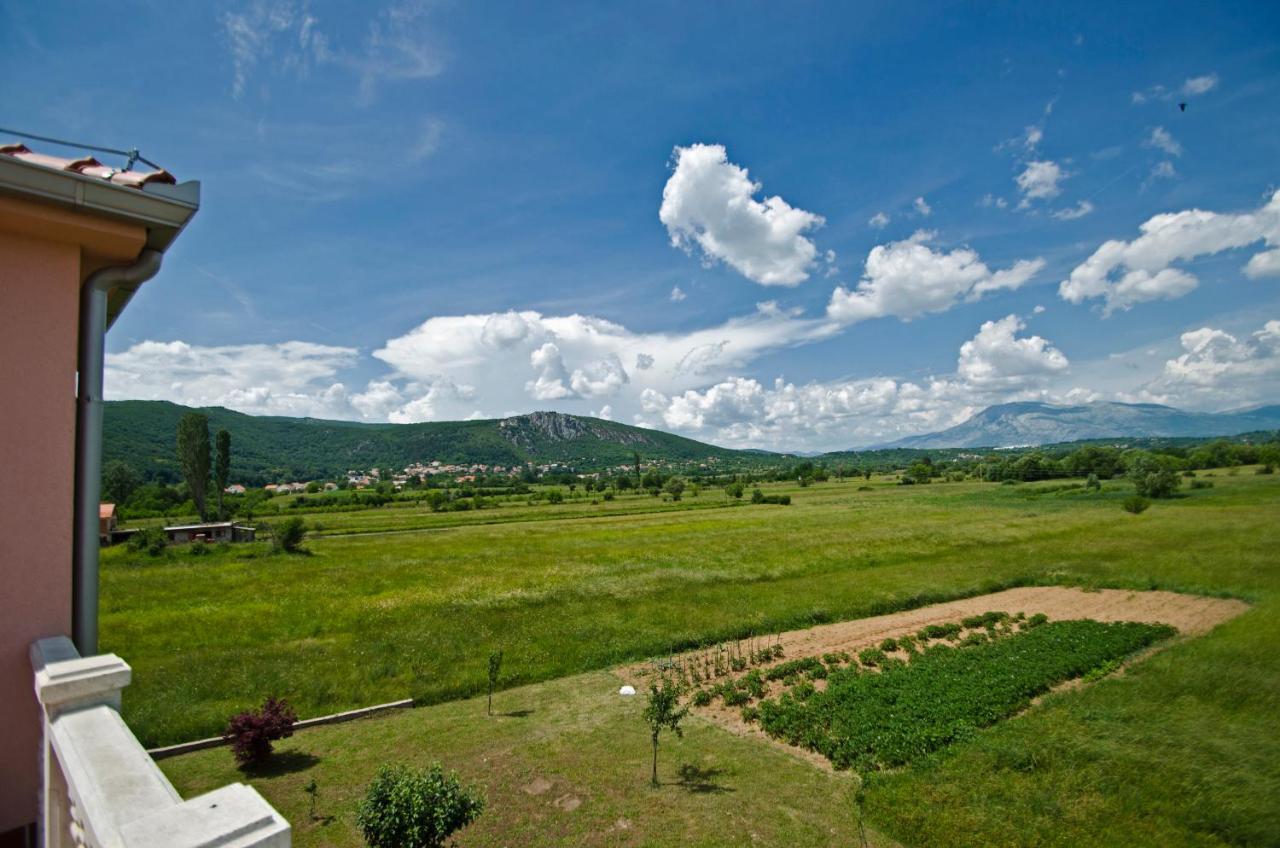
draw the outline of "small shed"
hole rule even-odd
[[[199,524],[167,526],[164,529],[170,543],[179,544],[194,542],[250,542],[255,540],[256,528],[229,522],[212,522]]]
[[[101,542],[109,544],[111,541],[112,535],[117,528],[118,522],[118,516],[116,505],[111,503],[100,503],[99,510],[99,534]]]

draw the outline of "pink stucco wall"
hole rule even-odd
[[[36,813],[39,725],[27,648],[37,638],[70,633],[71,550],[75,413],[74,409],[80,246],[0,231],[0,452],[0,694],[0,832],[34,820]]]

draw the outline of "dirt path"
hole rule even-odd
[[[1089,590],[1061,587],[1024,587],[890,614],[785,632],[780,636],[786,660],[843,651],[853,655],[886,639],[914,633],[926,625],[959,622],[962,618],[995,610],[1009,613],[1044,614],[1052,620],[1093,619],[1099,621],[1127,621],[1170,624],[1178,629],[1181,638],[1199,636],[1250,608],[1244,601],[1196,596],[1163,591]],[[740,735],[762,739],[820,767],[831,769],[824,757],[774,741],[755,725],[744,722],[738,709],[725,707],[718,702],[694,712]],[[641,691],[652,667],[645,663],[617,669],[620,677]],[[771,695],[781,684],[771,685]],[[826,681],[818,681],[819,689]]]

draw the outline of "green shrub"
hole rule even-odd
[[[1213,488],[1213,482],[1207,480],[1195,479],[1189,485],[1190,489],[1194,490],[1207,489]]]
[[[886,652],[891,652],[898,649],[898,641],[892,638],[885,638],[879,645],[880,650]]]
[[[272,546],[276,552],[295,553],[302,551],[301,546],[307,531],[305,521],[300,517],[291,517],[275,524],[270,527]]]
[[[554,505],[563,503],[564,499],[563,493],[558,489],[552,489],[547,494],[547,499],[548,503]]]
[[[706,689],[700,688],[694,691],[692,698],[692,702],[695,706],[704,707],[710,705],[713,699],[713,693]]]
[[[915,637],[909,634],[905,634],[897,639],[898,647],[910,654],[916,653],[917,649],[917,641]]]
[[[1122,509],[1127,512],[1137,515],[1148,509],[1150,503],[1147,498],[1140,495],[1133,495],[1126,498],[1122,503]]]
[[[989,639],[986,633],[979,630],[975,630],[967,634],[958,644],[962,647],[970,647],[986,643]]]
[[[446,844],[452,834],[476,820],[484,808],[484,799],[475,788],[462,786],[455,773],[446,773],[436,762],[426,769],[416,769],[402,765],[383,765],[369,786],[366,797],[358,804],[356,822],[370,848],[437,848]]]
[[[1259,475],[1269,475],[1274,473],[1274,469],[1272,465],[1268,463],[1264,465],[1257,469],[1256,474]]]
[[[741,713],[742,718],[745,722],[752,723],[758,721],[760,716],[759,709],[754,706],[743,706]]]
[[[167,551],[168,541],[167,535],[161,527],[147,527],[130,536],[127,544],[130,551],[137,552],[145,552],[149,555],[155,557],[163,555]]]
[[[857,654],[861,664],[871,667],[881,666],[888,659],[884,651],[877,648],[865,648]]]
[[[743,689],[753,698],[760,698],[764,696],[766,691],[766,685],[760,671],[757,669],[751,671],[741,679],[740,684]]]

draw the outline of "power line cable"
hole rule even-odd
[[[0,133],[18,136],[24,138],[45,142],[67,147],[124,156],[128,159],[123,171],[130,171],[135,163],[140,161],[157,170],[164,170],[161,166],[141,156],[137,148],[124,150],[77,143],[59,139],[0,127]]]

